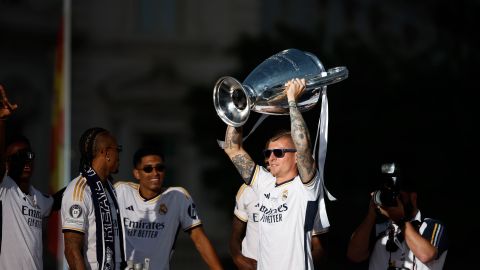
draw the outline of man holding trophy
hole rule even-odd
[[[329,224],[324,201],[323,168],[326,152],[328,113],[328,103],[326,97],[326,86],[347,78],[348,72],[345,67],[336,67],[326,71],[316,55],[295,49],[288,49],[274,55],[267,59],[251,72],[242,84],[232,77],[222,77],[216,83],[213,95],[214,105],[218,115],[228,126],[222,147],[237,169],[245,183],[252,188],[258,200],[258,244],[257,269],[314,269],[311,250],[311,241],[315,218],[319,216],[320,228],[328,228]],[[243,147],[242,127],[248,119],[251,110],[261,113],[273,115],[289,115],[291,130],[279,132],[267,141],[266,148],[263,152],[268,169],[256,164]],[[318,132],[315,142],[320,141],[317,162],[314,158],[309,131],[301,113],[314,106],[322,95],[322,107]]]
[[[242,146],[242,127],[227,126],[224,149],[241,175],[246,184],[250,185],[259,197],[261,215],[259,230],[259,248],[258,269],[313,269],[313,265],[310,246],[314,219],[317,212],[318,203],[316,203],[320,188],[319,174],[312,154],[309,131],[297,106],[296,98],[305,90],[305,79],[295,79],[288,82],[285,86],[285,93],[287,97],[290,110],[291,132],[283,132],[271,138],[268,143],[268,148],[264,150],[264,155],[269,160],[270,172],[256,164]]]

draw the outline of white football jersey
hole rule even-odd
[[[234,213],[236,217],[243,221],[247,223],[246,233],[244,238],[242,241],[242,254],[247,257],[257,260],[258,248],[258,224],[260,215],[259,214],[259,205],[257,196],[251,187],[245,184],[243,184],[239,189],[236,196],[236,204],[234,209]]]
[[[87,183],[86,178],[80,175],[69,183],[64,193],[62,200],[61,212],[62,226],[62,231],[68,230],[72,231],[76,231],[84,234],[84,257],[87,268],[90,269],[95,270],[99,268],[97,260],[96,228],[95,211],[92,199],[91,190]],[[108,192],[106,192],[112,212],[112,222],[114,226],[115,240],[115,255],[116,269],[120,268],[121,257],[120,244],[117,219],[116,210],[113,200]]]
[[[136,263],[142,263],[146,257],[150,259],[150,268],[160,270],[169,269],[170,258],[173,253],[172,248],[175,242],[178,230],[181,228],[186,231],[201,224],[195,205],[191,197],[185,189],[178,187],[172,187],[168,188],[156,197],[149,200],[143,199],[139,193],[139,184],[128,182],[117,182],[115,185],[124,226],[125,230],[127,260],[132,260]]]
[[[280,185],[276,185],[276,179],[264,167],[256,166],[250,185],[258,196],[260,205],[259,206],[260,217],[259,218],[259,246],[257,266],[259,270],[268,269],[313,269],[313,262],[311,252],[311,238],[315,216],[317,215],[318,209],[318,198],[320,186],[319,175],[318,171],[313,179],[309,183],[303,184],[298,175],[297,177]]]
[[[53,202],[53,198],[40,192],[31,185],[28,196],[23,193],[13,179],[6,175],[0,185],[0,269],[43,269],[42,249],[43,245],[42,240],[42,229],[44,218],[49,216]]]
[[[258,224],[260,215],[259,210],[259,205],[257,196],[251,187],[243,183],[237,192],[236,198],[236,202],[234,210],[234,215],[247,224],[245,236],[242,241],[242,254],[247,257],[257,260],[258,254]],[[320,220],[320,213],[316,214],[312,235],[317,235],[325,233],[328,231],[329,227],[325,227]],[[323,208],[319,206],[318,212],[323,211]]]

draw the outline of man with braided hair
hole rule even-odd
[[[115,192],[113,188],[111,174],[118,172],[120,147],[115,138],[110,132],[102,128],[94,127],[85,131],[80,139],[79,148],[81,156],[79,176],[70,182],[65,191],[62,202],[62,229],[64,236],[65,255],[70,269],[91,269],[95,270],[114,269],[124,269],[126,265],[125,260],[123,237],[123,231]]]

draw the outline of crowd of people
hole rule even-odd
[[[78,175],[63,189],[52,195],[43,193],[31,185],[35,156],[29,141],[25,136],[18,136],[5,143],[6,121],[17,108],[7,97],[5,90],[0,84],[1,103],[0,108],[0,220],[0,269],[43,269],[43,224],[52,211],[60,211],[64,245],[64,254],[70,269],[133,269],[135,264],[141,263],[145,269],[169,269],[179,228],[189,235],[201,257],[209,269],[223,269],[222,262],[204,230],[193,199],[187,190],[181,187],[165,187],[164,180],[167,168],[162,150],[155,147],[140,147],[133,156],[132,175],[135,180],[127,182],[115,181],[112,175],[118,172],[121,147],[112,133],[101,127],[88,128],[82,135],[79,142],[80,163]],[[266,142],[263,165],[256,163],[243,147],[242,127],[227,126],[223,149],[238,171],[244,183],[239,188],[236,198],[229,244],[232,261],[238,269],[296,269],[325,269],[326,246],[323,240],[330,227],[320,221],[319,197],[322,191],[323,181],[313,155],[308,128],[297,105],[297,99],[305,89],[305,79],[292,79],[285,84],[285,95],[289,105],[290,130],[281,130]],[[372,193],[367,215],[351,236],[345,258],[353,264],[368,262],[368,269],[442,269],[448,250],[448,241],[445,225],[437,220],[423,217],[417,206],[417,194],[413,180],[401,174],[399,163],[388,163],[381,167],[385,182],[384,188]]]

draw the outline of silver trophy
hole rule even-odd
[[[296,78],[304,78],[306,81],[306,88],[304,92],[297,101],[297,106],[302,113],[314,107],[319,99],[321,91],[327,88],[326,86],[343,80],[348,77],[348,71],[346,67],[337,67],[329,69],[326,71],[319,59],[313,54],[295,49],[287,49],[272,56],[265,60],[250,73],[242,84],[233,77],[226,76],[219,79],[214,86],[213,99],[215,108],[219,117],[227,124],[236,127],[243,126],[248,119],[251,110],[264,114],[277,115],[284,115],[289,114],[288,102],[284,90],[284,86],[287,81]]]

